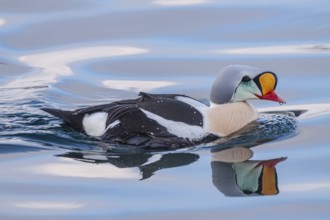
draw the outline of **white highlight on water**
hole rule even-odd
[[[258,110],[260,113],[264,112],[268,112],[268,111],[272,112],[277,111],[288,111],[286,112],[295,111],[306,111],[299,116],[298,119],[299,120],[307,119],[324,115],[329,114],[330,114],[330,104],[308,104],[304,105],[283,105],[274,107],[262,108],[258,108]]]
[[[54,201],[27,201],[25,202],[17,202],[13,204],[15,207],[27,209],[44,210],[59,210],[63,211],[77,209],[86,206],[86,204],[82,203],[72,202],[68,202],[58,201],[60,202]]]
[[[173,86],[178,84],[177,82],[165,81],[150,81],[132,80],[104,80],[106,81],[102,81],[102,84],[107,87],[114,89],[125,90],[135,92],[148,92],[152,90],[164,87]]]
[[[44,164],[40,164],[36,166],[29,167],[26,171],[34,174],[41,174],[49,176],[55,176],[77,178],[82,178],[82,180],[98,178],[107,179],[139,179],[140,177],[139,172],[137,168],[118,168],[114,166],[109,166],[109,164],[103,163],[97,165],[92,167],[90,163],[83,163],[67,158],[62,158],[57,162],[48,162]]]
[[[0,26],[1,26],[5,25],[6,21],[2,18],[0,18]]]
[[[184,6],[193,5],[204,4],[210,2],[207,0],[155,0],[153,3],[157,5],[164,6]]]
[[[55,83],[59,77],[72,75],[73,71],[69,65],[69,64],[80,61],[84,60],[88,60],[105,57],[112,57],[141,54],[149,51],[143,48],[134,47],[126,46],[92,46],[88,47],[84,47],[61,50],[50,52],[43,52],[25,55],[20,57],[18,60],[25,63],[29,66],[38,67],[42,70],[29,73],[11,82],[3,87],[12,88],[28,86],[30,87],[35,86],[45,86],[51,83]]]
[[[287,45],[271,46],[257,47],[235,48],[223,49],[214,51],[215,53],[224,54],[252,54],[250,55],[268,54],[272,55],[273,54],[301,54],[322,53],[330,53],[330,49],[329,51],[330,45],[328,44],[322,45],[304,44],[302,45]]]

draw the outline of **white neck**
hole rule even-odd
[[[206,115],[205,128],[207,132],[212,133],[219,136],[227,136],[238,130],[242,128],[249,123],[257,119],[258,118],[258,114],[255,108],[246,102],[233,102],[235,103],[230,103],[218,105],[211,102],[211,107],[207,111]]]

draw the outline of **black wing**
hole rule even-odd
[[[180,96],[190,98],[186,96],[174,94],[169,95],[140,93],[140,98],[136,99],[133,103],[128,103],[127,100],[116,102],[116,107],[109,111],[108,122],[109,124],[118,119],[120,120],[120,124],[111,129],[101,138],[107,142],[149,147],[164,148],[172,148],[189,146],[214,140],[216,137],[206,138],[202,140],[188,140],[184,138],[178,137],[168,132],[166,128],[161,125],[154,120],[147,117],[141,109],[145,110],[164,118],[168,120],[185,123],[190,125],[201,126],[203,125],[203,115],[194,107],[184,102],[177,100],[176,97]],[[130,110],[126,112],[121,111],[126,108]],[[114,117],[114,112],[116,112],[119,116]]]
[[[103,140],[110,143],[116,143],[140,146],[142,145],[147,146],[161,147],[190,146],[194,144],[193,142],[176,136],[168,132],[167,129],[159,124],[154,120],[147,117],[141,109],[145,110],[169,120],[186,123],[186,124],[198,126],[203,126],[203,115],[193,106],[178,100],[175,98],[179,96],[192,99],[191,98],[183,95],[173,94],[156,94],[140,93],[137,99],[124,100],[118,101],[108,104],[79,109],[75,111],[65,111],[53,109],[42,109],[45,111],[64,120],[71,127],[79,131],[83,131],[82,121],[85,115],[97,112],[104,112],[108,113],[106,127],[117,120],[121,123],[107,130],[107,132],[100,138]]]
[[[138,107],[162,117],[168,120],[186,123],[190,125],[203,126],[203,116],[201,112],[193,106],[191,105],[176,99],[176,97],[183,97],[191,99],[202,104],[206,106],[205,104],[188,96],[176,94],[156,94],[140,93],[142,100],[138,103]]]
[[[138,99],[134,100],[125,100],[123,101],[100,105],[84,108],[73,111],[68,111],[56,109],[48,108],[42,108],[42,110],[50,114],[63,120],[67,125],[80,132],[84,132],[83,124],[82,124],[84,116],[87,114],[92,114],[98,112],[105,112],[109,114],[106,125],[108,125],[113,122],[127,113],[131,111],[136,111],[136,104],[138,101]]]

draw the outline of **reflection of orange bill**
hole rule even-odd
[[[272,159],[270,160],[262,161],[256,166],[262,166],[262,171],[259,182],[259,188],[258,192],[263,195],[274,195],[279,193],[278,187],[277,184],[277,175],[275,167],[277,163],[278,163],[287,159],[286,157],[282,157],[280,158]]]

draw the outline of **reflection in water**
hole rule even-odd
[[[98,164],[102,164],[109,163],[113,165],[117,168],[133,168],[137,167],[141,174],[141,180],[149,178],[157,171],[163,169],[176,167],[188,165],[198,160],[199,158],[198,154],[188,153],[178,153],[156,154],[146,153],[124,154],[103,156],[101,157],[98,155],[89,154],[85,154],[81,152],[69,152],[58,156],[62,157],[66,157],[70,158],[84,162]],[[105,173],[109,170],[104,169]]]
[[[250,149],[241,147],[233,147],[233,148],[217,151],[212,151],[212,159],[211,164],[213,185],[226,196],[266,195],[274,195],[279,193],[277,182],[276,164],[286,159],[286,157],[277,158],[268,160],[247,160],[252,157],[253,153]],[[175,152],[160,154],[145,153],[123,154],[103,156],[88,153],[78,152],[70,152],[56,156],[70,158],[83,162],[98,164],[104,164],[109,163],[123,171],[120,175],[123,179],[126,174],[123,168],[138,168],[142,180],[150,178],[157,171],[164,169],[189,165],[199,159],[199,154],[183,152]],[[66,173],[75,173],[71,176],[77,176],[77,169],[73,172],[69,172],[70,167],[59,167],[57,166],[55,170]],[[103,166],[102,167],[103,172],[113,172],[113,169],[110,170]],[[97,177],[105,177],[105,175]],[[130,171],[130,176],[133,176]],[[111,176],[114,174],[108,174]]]
[[[236,163],[243,162],[249,159],[253,156],[253,151],[248,148],[242,147],[233,147],[231,148],[230,148],[222,150],[211,150],[212,154],[212,161],[219,161],[229,163]]]
[[[286,160],[286,157],[277,158],[268,160],[249,160],[237,163],[229,163],[218,160],[217,158],[221,157],[222,152],[221,151],[217,152],[212,152],[213,159],[211,163],[212,171],[212,177],[214,186],[221,192],[226,196],[234,196],[257,195],[275,195],[279,193],[277,179],[277,175],[275,165],[280,162]],[[235,151],[235,148],[230,149]]]

